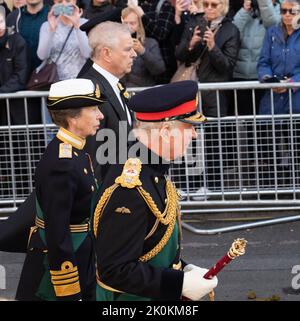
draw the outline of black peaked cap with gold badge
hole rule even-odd
[[[140,121],[149,122],[157,122],[177,120],[193,124],[198,124],[206,121],[206,117],[198,111],[198,87],[197,82],[188,80],[186,81],[182,81],[155,87],[141,91],[132,97],[129,102],[129,108],[136,113],[136,119]]]
[[[55,110],[74,109],[86,107],[99,105],[105,101],[105,98],[101,92],[99,86],[94,84],[91,80],[78,78],[79,79],[70,79],[57,82],[52,84],[50,88],[49,95],[47,101],[47,106],[49,110]]]

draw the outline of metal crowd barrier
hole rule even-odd
[[[296,210],[300,209],[300,115],[291,113],[291,97],[293,88],[300,88],[300,83],[288,84],[261,84],[257,82],[234,82],[228,83],[199,84],[200,97],[203,90],[215,91],[219,108],[221,90],[232,91],[234,99],[234,110],[237,111],[237,90],[248,89],[252,90],[253,110],[253,116],[241,116],[221,117],[209,118],[206,124],[197,127],[198,137],[190,146],[184,159],[180,162],[176,161],[170,170],[170,175],[175,182],[182,196],[182,213],[221,213]],[[51,140],[57,129],[55,125],[49,123],[45,106],[45,99],[48,92],[21,92],[0,95],[0,109],[4,101],[7,114],[12,106],[12,99],[17,98],[23,99],[26,118],[26,125],[13,125],[12,120],[8,117],[6,125],[0,127],[0,214],[13,212],[32,190],[34,185],[34,170],[47,144]],[[283,115],[260,116],[255,113],[255,89],[264,89],[279,88],[288,88],[290,97],[290,114]],[[211,230],[201,230],[183,222],[184,227],[197,234],[212,234],[265,225],[299,220],[300,216],[291,216]],[[42,124],[29,124],[28,109],[31,98],[38,98],[40,101]],[[131,88],[131,92],[137,92],[146,88]]]

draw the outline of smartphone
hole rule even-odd
[[[74,6],[72,5],[68,5],[64,6],[64,14],[70,16],[72,16],[74,12]]]
[[[278,83],[281,81],[276,77],[270,77],[265,79],[262,81],[265,83]]]
[[[200,21],[198,25],[201,33],[200,34],[201,39],[202,38],[201,42],[204,46],[206,43],[203,39],[203,37],[206,31],[207,31],[207,27],[209,27],[209,23],[203,18],[201,19],[200,20]]]
[[[62,7],[65,7],[61,4],[56,4],[58,5],[54,5],[53,8],[53,15],[57,17],[58,17],[58,16],[63,14],[64,8]]]
[[[58,4],[53,7],[53,15],[57,17],[60,15],[67,15],[72,16],[74,12],[74,6],[72,5],[68,5]]]

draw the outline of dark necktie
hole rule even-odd
[[[120,97],[122,101],[124,110],[129,124],[130,125],[132,124],[132,120],[130,112],[127,106],[128,101],[129,97],[129,95],[124,84],[120,82],[119,81],[117,85],[120,92]]]

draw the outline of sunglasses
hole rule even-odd
[[[300,12],[298,11],[300,10],[292,9],[281,8],[280,11],[282,15],[286,15],[288,13],[291,15],[295,15]]]
[[[216,3],[214,2],[208,3],[210,2],[203,2],[203,6],[204,8],[208,8],[211,7],[212,9],[216,9],[220,4],[220,2]]]

